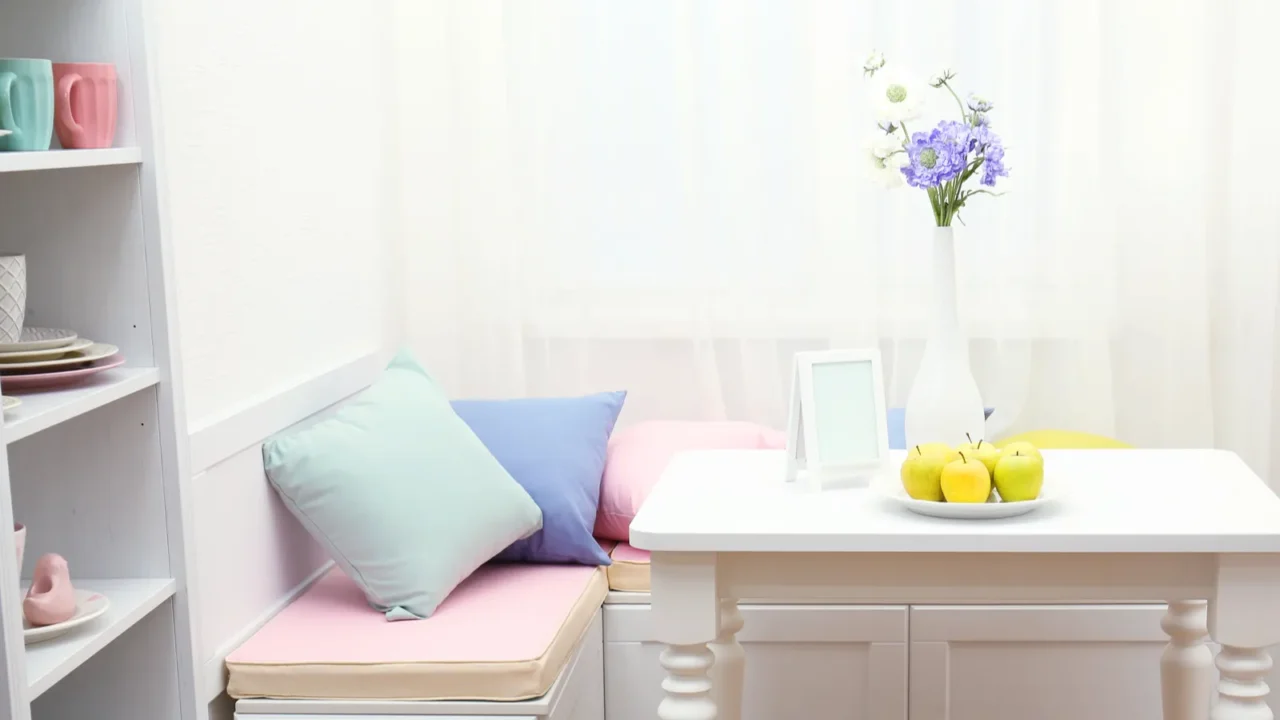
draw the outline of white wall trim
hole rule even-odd
[[[335,368],[305,380],[283,391],[271,394],[228,414],[200,424],[190,431],[190,474],[195,476],[271,436],[368,387],[383,369],[384,361],[381,353],[375,352],[358,357]]]
[[[334,565],[334,561],[328,561],[288,592],[250,623],[240,630],[236,636],[225,642],[213,652],[213,656],[205,661],[204,703],[212,702],[226,689],[227,675],[225,668],[225,661],[227,656],[256,633],[268,622],[301,595],[313,584],[327,573]]]

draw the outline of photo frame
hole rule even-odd
[[[880,352],[875,349],[844,349],[795,354],[787,436],[787,481],[804,481],[820,489],[832,487],[864,487],[888,470],[889,461],[887,414]]]

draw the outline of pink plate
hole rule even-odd
[[[125,364],[125,359],[120,353],[116,355],[96,361],[88,367],[56,372],[36,373],[0,376],[0,387],[4,391],[46,389],[72,385],[88,377]]]

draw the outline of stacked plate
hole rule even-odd
[[[68,386],[103,371],[122,365],[125,361],[115,346],[80,338],[74,331],[48,328],[24,328],[20,340],[15,343],[0,343],[0,386],[4,391],[42,389]]]

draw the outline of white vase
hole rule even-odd
[[[24,322],[27,294],[26,260],[24,255],[0,256],[0,343],[17,343],[20,339]]]
[[[961,331],[957,308],[954,236],[952,227],[936,227],[933,234],[932,281],[933,296],[929,334],[918,372],[910,391],[905,409],[905,437],[908,447],[930,442],[939,442],[956,445],[967,441],[967,433],[975,442],[984,437],[985,413],[983,403],[970,368],[968,340]]]

